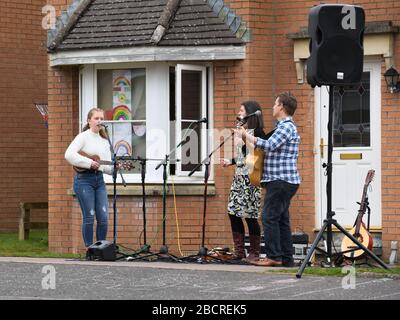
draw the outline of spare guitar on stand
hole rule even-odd
[[[357,217],[354,226],[350,232],[358,241],[370,250],[372,249],[373,245],[373,239],[369,231],[369,222],[367,229],[362,220],[365,213],[368,207],[368,199],[367,192],[369,184],[371,183],[373,179],[375,174],[375,170],[369,170],[365,182],[363,192]],[[349,238],[345,236],[342,241],[341,248],[343,256],[350,259],[356,259],[361,258],[366,253],[361,249]]]

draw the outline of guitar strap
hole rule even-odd
[[[268,139],[272,136],[276,129],[275,127],[274,129],[267,133],[266,135],[266,139]]]

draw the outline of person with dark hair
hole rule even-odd
[[[221,164],[225,167],[232,165],[236,165],[235,173],[230,191],[228,205],[228,215],[230,219],[234,248],[232,259],[246,259],[245,248],[245,231],[243,219],[245,219],[248,227],[250,244],[249,253],[246,260],[248,262],[259,258],[260,248],[260,228],[258,220],[261,204],[261,188],[251,184],[248,169],[243,160],[249,151],[243,143],[241,139],[235,139],[235,146],[237,151],[236,158],[231,160],[227,159],[221,159]],[[240,120],[248,115],[254,113],[259,110],[260,114],[248,118],[243,126],[257,137],[266,138],[263,128],[263,120],[261,108],[256,101],[246,101],[241,104],[238,114]]]
[[[264,169],[261,184],[265,191],[264,205],[262,213],[262,220],[264,231],[265,246],[267,258],[253,261],[252,264],[263,266],[294,266],[292,251],[292,237],[290,225],[289,212],[290,201],[297,191],[301,182],[297,167],[297,163],[300,139],[297,129],[292,117],[297,107],[297,102],[295,97],[290,93],[281,93],[276,98],[272,114],[278,120],[274,133],[267,139],[250,135],[242,128],[238,130],[247,143],[254,146],[262,150],[266,153],[264,160]]]
[[[96,237],[97,241],[106,240],[108,225],[108,200],[106,188],[103,177],[103,172],[109,174],[113,174],[113,166],[109,165],[101,165],[97,159],[111,162],[111,153],[106,134],[100,124],[104,119],[104,112],[102,109],[94,108],[89,111],[87,118],[87,123],[84,127],[82,132],[78,134],[68,147],[65,153],[65,159],[76,168],[79,168],[74,178],[73,188],[79,202],[83,216],[82,233],[85,246],[88,247],[93,244],[93,228],[95,216],[97,222]]]

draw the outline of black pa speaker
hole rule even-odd
[[[116,259],[116,247],[114,243],[106,240],[102,240],[96,242],[87,248],[86,257],[89,260],[96,260],[111,261],[115,261]]]
[[[308,31],[311,38],[309,47],[310,53],[307,63],[307,81],[312,87],[324,85],[343,85],[360,83],[363,70],[363,58],[364,54],[363,45],[363,39],[365,24],[365,12],[360,6],[333,4],[321,4],[310,9]]]

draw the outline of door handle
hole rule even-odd
[[[320,138],[320,146],[319,144],[320,150],[320,152],[321,160],[324,156],[324,147],[329,145],[324,144],[324,138]]]

